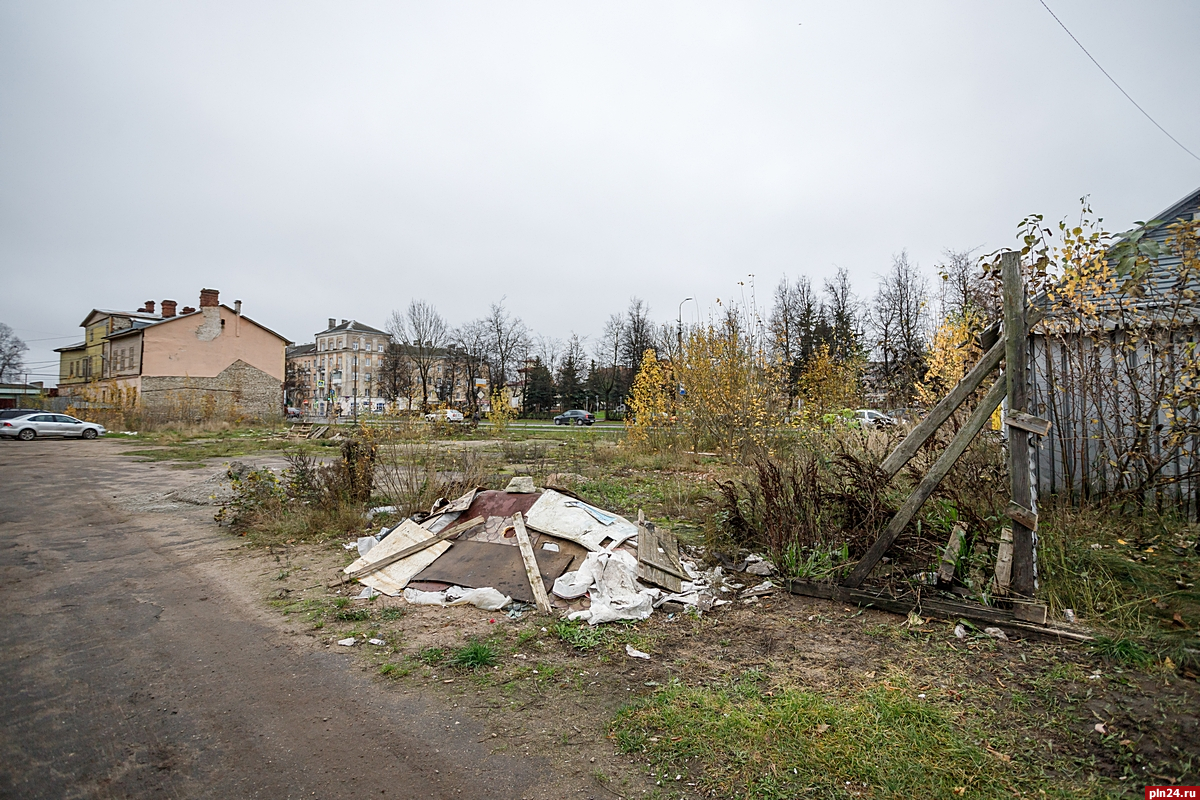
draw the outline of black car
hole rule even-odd
[[[594,415],[584,410],[568,410],[554,417],[553,420],[556,425],[567,425],[571,424],[580,425],[592,425],[595,421]]]

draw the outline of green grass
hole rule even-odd
[[[586,651],[604,644],[606,640],[607,629],[600,626],[594,627],[582,622],[572,622],[564,619],[556,622],[551,628],[551,632],[564,642],[576,649]]]
[[[680,775],[705,794],[775,800],[814,798],[991,798],[1014,795],[1014,789],[1035,794],[1043,788],[1049,797],[1086,797],[1105,796],[1098,785],[1054,781],[1046,776],[1041,765],[1026,760],[1017,744],[1006,751],[1013,761],[1005,761],[1003,745],[996,745],[995,732],[964,731],[953,714],[930,697],[920,699],[916,690],[879,685],[846,697],[828,697],[805,688],[768,688],[760,675],[747,675],[735,683],[714,687],[690,687],[675,683],[620,711],[610,728],[620,750],[644,760],[654,775],[665,783]]]
[[[365,608],[350,609],[349,607],[336,611],[335,617],[338,621],[357,622],[365,621],[370,619],[370,610]]]
[[[498,654],[496,649],[492,644],[476,640],[454,651],[449,658],[449,663],[455,667],[472,670],[495,665],[498,659]]]

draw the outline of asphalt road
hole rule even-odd
[[[212,508],[147,509],[143,497],[195,481],[198,475],[117,455],[129,443],[101,441],[0,442],[0,599],[4,612],[0,636],[0,798],[369,798],[537,798],[566,796],[560,774],[539,758],[489,754],[482,725],[455,709],[444,709],[423,698],[385,689],[344,656],[319,646],[270,611],[247,573],[247,557],[231,551],[234,542],[211,522]]]

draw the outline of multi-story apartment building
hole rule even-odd
[[[287,403],[303,413],[318,416],[379,413],[389,410],[409,410],[421,408],[422,394],[419,364],[428,363],[426,402],[432,405],[466,406],[469,391],[477,398],[483,397],[486,381],[477,375],[469,386],[465,370],[459,368],[459,354],[451,347],[422,352],[406,342],[391,354],[393,375],[387,374],[391,336],[386,332],[354,320],[330,318],[328,328],[314,335],[314,343],[289,347],[287,355]]]
[[[386,402],[380,375],[390,337],[389,333],[353,320],[328,318],[328,328],[316,334],[314,343],[291,348],[288,354],[289,404],[308,414],[325,416],[335,413],[341,415],[384,411]]]

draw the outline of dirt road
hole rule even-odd
[[[125,442],[91,441],[0,442],[0,601],[5,612],[0,632],[0,719],[0,796],[26,798],[118,797],[309,798],[315,797],[514,798],[566,797],[554,767],[537,758],[489,754],[478,721],[414,696],[378,691],[375,683],[338,654],[314,646],[265,609],[244,557],[234,558],[232,540],[211,523],[211,507],[175,508],[170,513],[145,509],[145,496],[197,481],[198,474],[119,456]]]

